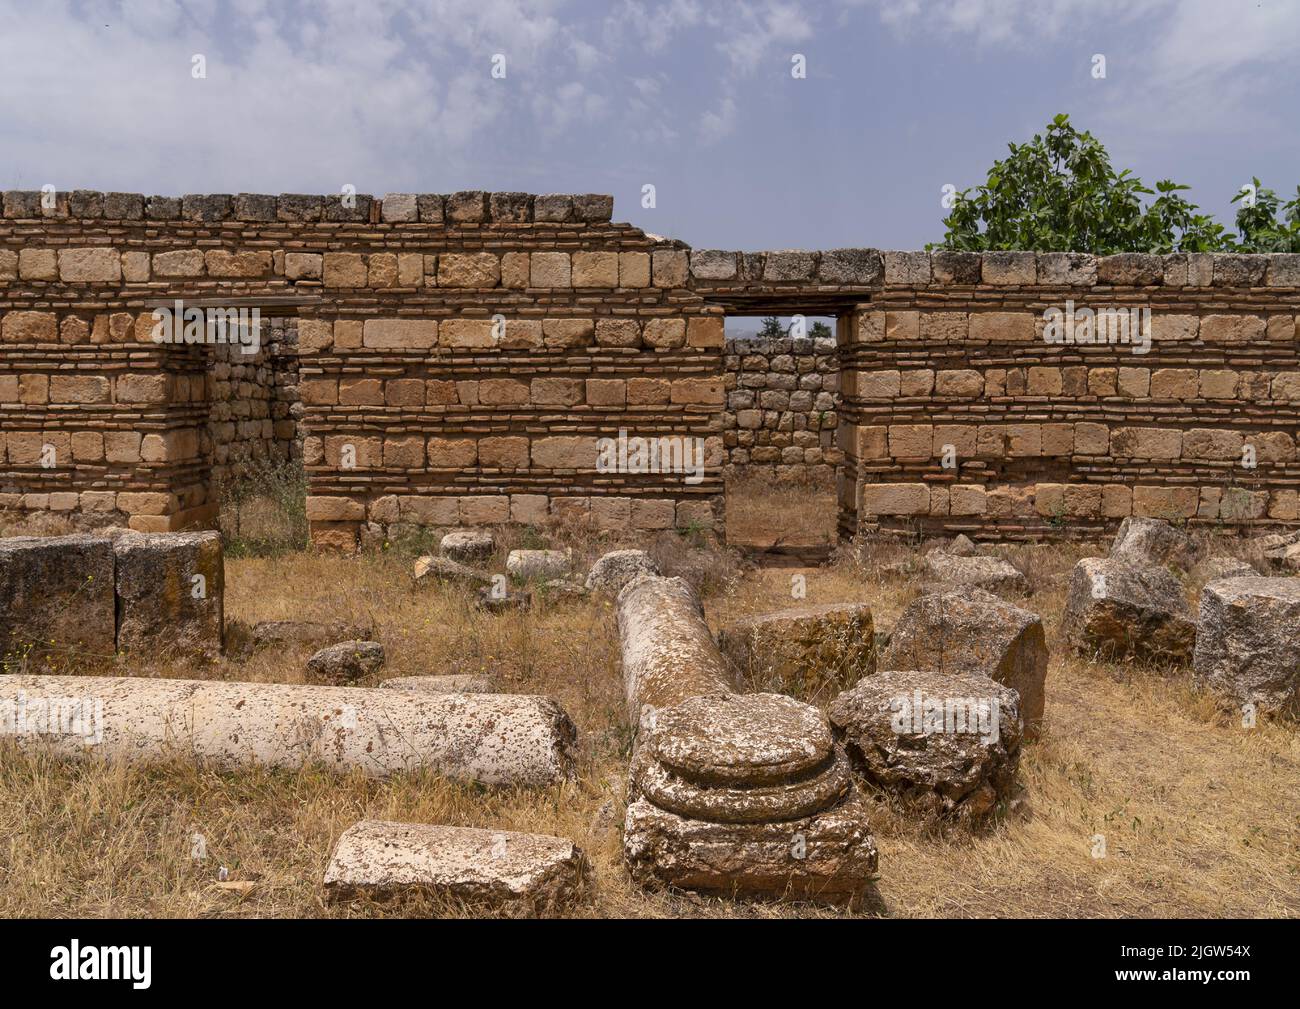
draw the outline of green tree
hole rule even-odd
[[[819,320],[812,323],[809,332],[809,336],[814,339],[827,339],[833,337],[833,332],[827,324]]]
[[[763,319],[760,330],[758,335],[760,339],[771,340],[778,340],[783,338],[786,334],[786,329],[782,326],[779,317],[767,317]]]
[[[949,215],[944,220],[946,232],[941,248],[964,250],[1018,250],[1091,252],[1101,254],[1124,252],[1208,251],[1232,248],[1232,236],[1179,193],[1188,188],[1163,179],[1152,191],[1128,170],[1116,172],[1103,145],[1087,131],[1077,131],[1064,113],[1053,118],[1044,135],[1036,134],[1028,144],[1009,144],[1010,156],[992,166],[983,185],[959,192]],[[1157,196],[1147,207],[1143,203],[1143,196]]]
[[[1246,202],[1250,191],[1245,187],[1233,198],[1233,202],[1241,204],[1236,213],[1235,222],[1241,237],[1237,247],[1243,251],[1262,253],[1300,252],[1300,185],[1294,199],[1284,204],[1273,189],[1264,188],[1258,178],[1252,178],[1253,201]],[[1277,216],[1279,208],[1284,212],[1281,221]]]

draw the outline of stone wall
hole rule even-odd
[[[0,245],[0,507],[122,514],[134,529],[165,530],[213,520],[213,479],[259,451],[280,451],[291,435],[278,390],[298,389],[313,539],[341,547],[354,543],[362,525],[533,523],[574,515],[614,529],[712,525],[721,513],[722,312],[690,292],[687,249],[612,221],[609,197],[476,192],[368,197],[222,195],[173,198],[78,192],[43,207],[40,193],[5,192]],[[246,303],[298,319],[298,383],[206,346],[159,344],[152,339],[154,305],[181,297],[208,308]],[[602,471],[596,465],[598,438],[700,438],[710,465],[701,482],[686,482],[681,473]]]
[[[960,530],[991,538],[1032,538],[1066,531],[1101,531],[1134,514],[1209,525],[1296,524],[1300,519],[1300,471],[1296,441],[1300,399],[1300,256],[1003,254],[886,254],[883,288],[840,321],[842,418],[841,531]],[[1140,343],[1048,342],[1067,307],[1076,317],[1076,337],[1086,336],[1084,311],[1113,308],[1150,310],[1147,352]]]
[[[611,221],[610,197],[471,192],[354,198],[282,195],[156,197],[76,191],[43,206],[40,193],[5,192],[0,227],[0,508],[55,509],[155,532],[213,521],[216,482],[258,458],[288,452],[301,435],[313,539],[343,548],[393,524],[470,525],[580,518],[615,530],[715,525],[721,518],[724,451],[780,449],[782,466],[828,459],[824,420],[797,440],[800,407],[782,397],[786,364],[769,357],[756,407],[727,400],[723,315],[834,315],[842,402],[836,414],[841,532],[963,530],[987,537],[1035,537],[1069,529],[1097,530],[1133,513],[1208,523],[1300,523],[1300,464],[1296,457],[1300,256],[883,253],[872,249],[743,253],[694,249]],[[180,298],[209,310],[245,304],[296,322],[252,362],[228,348],[154,342],[152,309]],[[1046,342],[1044,311],[1074,306],[1150,309],[1152,346],[1142,355],[1127,345]],[[700,439],[708,463],[704,477],[597,465],[601,438]]]
[[[267,468],[302,458],[302,436],[297,422],[303,413],[298,391],[297,318],[262,319],[262,333],[257,354],[245,354],[238,346],[218,345],[211,347],[212,362],[207,393],[211,411],[202,450],[212,453],[211,478],[216,489]]]
[[[838,372],[834,340],[803,337],[776,340],[728,339],[724,356],[727,408],[723,415],[723,438],[728,476],[759,472],[775,475],[778,479],[826,481],[833,479],[841,454],[835,443],[835,428],[838,421]]]

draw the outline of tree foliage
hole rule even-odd
[[[939,248],[976,251],[991,250],[1073,251],[1109,254],[1125,252],[1300,251],[1300,186],[1295,199],[1285,204],[1255,179],[1253,206],[1247,206],[1245,187],[1233,201],[1243,201],[1235,217],[1240,239],[1181,195],[1188,187],[1166,179],[1149,188],[1128,169],[1116,172],[1103,145],[1090,132],[1076,130],[1066,114],[1059,114],[1042,133],[1023,144],[1009,144],[1009,157],[993,164],[983,185],[958,192],[950,213],[943,221],[947,232]]]

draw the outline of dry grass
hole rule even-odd
[[[381,677],[484,668],[504,690],[556,695],[581,729],[582,756],[576,781],[542,791],[490,791],[416,774],[379,782],[307,768],[297,773],[61,762],[5,749],[0,762],[0,916],[360,916],[464,913],[463,909],[425,904],[327,906],[319,883],[333,842],[350,823],[367,816],[570,835],[590,855],[592,887],[578,914],[596,917],[838,916],[836,909],[648,894],[630,885],[619,856],[622,793],[630,741],[623,719],[614,615],[607,601],[542,601],[523,616],[489,617],[474,610],[461,590],[411,585],[408,554],[396,548],[356,559],[304,554],[228,560],[227,617],[249,620],[309,617],[375,624],[389,657]],[[881,801],[874,823],[882,859],[876,899],[861,913],[894,916],[1300,916],[1300,739],[1294,725],[1267,724],[1246,732],[1190,687],[1186,674],[1094,663],[1067,656],[1057,638],[1065,575],[1086,545],[1010,550],[1037,590],[1029,605],[1045,615],[1053,655],[1047,685],[1047,732],[1021,757],[1026,812],[981,835],[935,835]],[[918,590],[914,580],[882,576],[880,564],[907,554],[904,547],[878,547],[824,569],[746,571],[712,544],[696,548],[670,535],[653,545],[662,563],[705,586],[711,623],[790,604],[791,575],[805,575],[808,603],[865,599],[885,628]],[[135,665],[132,674],[300,681],[305,654],[281,651],[206,667]],[[213,888],[218,865],[257,885],[247,894]],[[584,561],[616,542],[581,536],[572,540]],[[536,532],[510,532],[495,565],[512,542],[537,542]],[[206,860],[191,857],[195,833],[206,839]],[[1106,858],[1091,858],[1094,834],[1106,838]]]

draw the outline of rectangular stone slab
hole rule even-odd
[[[29,669],[63,668],[88,661],[112,660],[115,648],[114,555],[109,539],[82,535],[56,537],[20,537],[0,539],[0,669],[12,668],[26,656]]]
[[[586,869],[586,858],[571,840],[551,836],[486,829],[373,820],[365,820],[353,825],[339,837],[324,876],[324,891],[330,900],[344,900],[362,896],[385,899],[418,892],[465,902],[480,908],[501,909],[528,915],[554,913],[571,904],[579,893]]]
[[[147,534],[132,533],[119,537],[114,543],[118,616],[117,642],[119,650],[129,654],[176,655],[215,658],[222,649],[224,573],[221,537],[219,532]]]
[[[51,747],[58,755],[100,754],[112,758],[139,761],[186,758],[227,766],[256,763],[284,769],[317,762],[338,769],[356,768],[373,777],[425,768],[454,779],[492,785],[545,786],[571,776],[576,732],[568,716],[552,699],[538,695],[470,694],[434,695],[384,689],[241,682],[75,676],[0,676],[0,733],[13,734],[22,747]],[[38,711],[43,704],[76,699],[81,710],[98,711],[98,741],[86,742],[86,733],[69,734],[12,727],[14,710]]]

